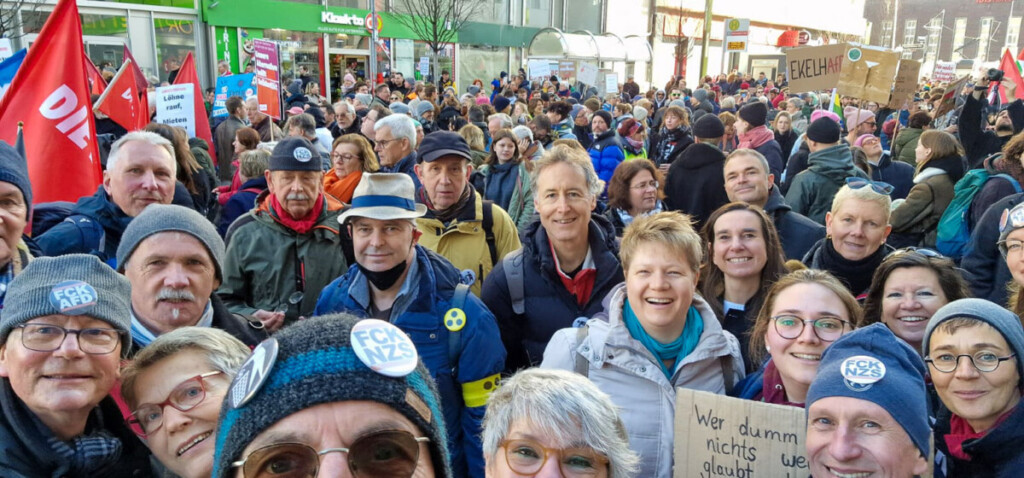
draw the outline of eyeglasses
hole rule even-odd
[[[635,185],[629,188],[635,190],[658,189],[660,185],[657,180],[650,181]]]
[[[383,148],[387,147],[389,144],[395,141],[402,139],[403,138],[392,138],[394,139],[384,140],[376,140],[376,144]]]
[[[995,371],[1001,362],[1012,359],[1017,354],[1011,354],[1004,357],[999,357],[990,352],[978,352],[973,355],[963,354],[959,355],[947,354],[943,354],[936,357],[925,357],[924,361],[931,364],[937,370],[944,373],[952,373],[958,368],[961,357],[968,357],[974,367],[980,372],[987,373]]]
[[[348,467],[354,477],[379,477],[410,478],[417,468],[419,456],[419,443],[430,442],[429,437],[415,437],[409,432],[398,430],[385,430],[364,435],[358,438],[347,448],[330,448],[319,451],[305,444],[297,443],[282,443],[271,445],[255,450],[243,460],[232,463],[232,468],[242,467],[244,478],[278,478],[282,477],[311,478],[316,476],[320,465],[320,457],[330,452],[343,452],[348,454]]]
[[[48,352],[56,350],[62,346],[68,334],[78,335],[78,348],[86,354],[101,355],[111,353],[116,349],[122,332],[109,328],[69,329],[54,325],[46,324],[20,324],[15,327],[22,329],[21,338],[22,345],[28,349],[40,352]]]
[[[335,162],[340,161],[348,161],[360,159],[358,155],[346,154],[335,153],[331,153],[330,156],[331,160]]]
[[[131,413],[126,421],[130,428],[138,435],[144,438],[156,432],[162,425],[164,408],[169,405],[182,412],[189,411],[203,402],[206,397],[206,384],[204,379],[224,372],[214,371],[192,377],[182,382],[172,390],[165,401],[155,404],[144,404]]]
[[[845,181],[846,185],[853,189],[860,189],[866,186],[870,186],[872,190],[879,194],[890,195],[894,189],[894,186],[888,183],[877,181],[873,181],[858,177],[848,177]]]
[[[927,248],[910,247],[906,247],[897,250],[890,255],[895,255],[915,253],[919,254],[928,258],[946,258],[942,254],[934,250]]]
[[[999,240],[998,245],[1003,252],[1004,256],[1008,255],[1012,253],[1016,254],[1024,250],[1024,241],[1016,240],[1005,240],[1000,242]]]
[[[608,458],[589,447],[580,447],[561,449],[553,449],[544,447],[532,440],[522,439],[515,440],[504,440],[498,445],[505,449],[506,462],[513,472],[520,475],[533,475],[539,472],[551,455],[556,454],[560,457],[559,465],[562,475],[568,477],[590,477],[597,476],[600,470],[606,468],[609,463]]]
[[[782,337],[786,339],[797,339],[802,333],[806,324],[811,323],[814,332],[818,339],[827,342],[833,342],[844,334],[848,325],[852,330],[852,324],[848,321],[835,317],[821,317],[817,319],[807,320],[801,318],[793,315],[780,315],[772,317],[776,332]]]

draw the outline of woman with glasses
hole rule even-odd
[[[750,355],[757,363],[769,356],[758,371],[747,377],[736,386],[731,395],[741,398],[776,404],[803,407],[810,385],[815,377],[823,352],[836,339],[860,326],[862,318],[861,310],[855,299],[836,278],[824,271],[807,269],[793,272],[779,279],[768,292],[750,334]]]
[[[906,198],[910,190],[914,185],[913,179],[915,174],[913,167],[900,161],[894,161],[889,153],[883,150],[881,139],[873,134],[863,134],[854,141],[853,146],[859,148],[865,156],[870,170],[869,174],[872,180],[885,182],[894,186],[894,189],[890,196],[893,200]]]
[[[850,177],[833,198],[830,212],[825,214],[826,237],[817,242],[804,257],[802,262],[809,268],[827,271],[844,283],[852,294],[859,296],[867,291],[873,273],[887,255],[894,250],[886,241],[890,231],[889,218],[891,202],[889,195],[893,187],[885,183],[875,182],[859,177]]]
[[[524,230],[533,220],[534,208],[530,174],[532,167],[532,161],[524,161],[520,153],[518,137],[509,129],[501,129],[492,137],[491,152],[480,168],[479,174],[474,174],[472,178],[474,185],[483,198],[492,201],[506,211],[519,230]]]
[[[361,134],[346,134],[334,140],[330,157],[333,167],[323,177],[324,192],[347,204],[351,201],[355,189],[360,182],[363,173],[373,173],[379,171],[379,166],[377,158],[370,143]]]
[[[935,247],[938,223],[954,196],[954,186],[964,174],[964,151],[955,137],[945,131],[929,130],[921,134],[915,150],[917,164],[913,187],[905,200],[897,203],[892,212],[890,222],[892,226],[894,247],[909,246]]]
[[[864,304],[865,326],[881,321],[898,337],[909,344],[915,350],[920,351],[925,329],[929,320],[938,309],[950,302],[971,296],[966,282],[957,269],[953,261],[930,249],[907,248],[898,250],[885,258],[875,272]]]
[[[622,237],[624,229],[632,223],[635,218],[660,212],[665,208],[662,202],[664,196],[662,185],[660,181],[661,174],[650,161],[629,161],[621,164],[616,169],[608,185],[608,207],[603,215],[612,222],[615,229],[617,237]]]
[[[485,416],[482,442],[488,478],[508,478],[524,476],[561,476],[567,478],[628,478],[634,476],[639,464],[638,455],[632,450],[617,408],[609,397],[583,376],[562,370],[545,370],[533,368],[522,371],[502,382],[502,387],[491,395]]]
[[[945,456],[945,477],[950,478],[973,477],[1019,477],[1024,466],[1024,450],[1020,445],[1024,437],[1024,408],[1021,404],[1022,376],[1021,358],[1024,353],[1024,330],[1018,317],[1011,312],[983,299],[968,298],[952,302],[938,310],[928,323],[923,344],[923,350],[931,382],[942,404],[935,412],[934,437],[936,456]]]
[[[999,236],[997,244],[1006,266],[1012,279],[1007,286],[1007,307],[1019,316],[1024,318],[1024,297],[1022,297],[1024,281],[1024,205],[1019,204],[1003,211],[998,226]]]
[[[127,421],[135,433],[144,439],[151,452],[167,470],[182,478],[209,477],[213,466],[214,434],[222,403],[232,378],[250,354],[249,348],[239,340],[219,329],[206,327],[184,327],[162,335],[140,351],[122,372],[121,394],[131,412]]]
[[[702,295],[722,322],[722,327],[738,338],[747,373],[758,370],[759,363],[751,360],[749,353],[749,332],[768,290],[777,279],[786,274],[782,247],[773,222],[759,207],[741,202],[734,202],[725,205],[713,212],[703,228],[702,235],[707,246],[710,258],[702,265],[700,288]]]
[[[702,240],[690,225],[688,217],[678,212],[663,212],[635,219],[625,232],[620,251],[626,281],[614,287],[603,302],[605,309],[585,323],[585,327],[564,329],[556,332],[547,345],[541,367],[575,371],[586,376],[618,406],[630,438],[630,445],[641,457],[640,477],[671,477],[674,433],[675,390],[680,387],[723,394],[743,376],[744,366],[736,338],[725,330],[707,303],[697,292],[700,262],[703,254]]]

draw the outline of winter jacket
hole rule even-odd
[[[911,128],[907,127],[900,130],[893,142],[891,150],[893,157],[912,166],[916,165],[916,155],[915,150],[920,136],[924,131],[919,128]]]
[[[773,219],[786,259],[801,260],[815,243],[826,236],[826,230],[823,225],[813,221],[801,214],[792,211],[791,207],[786,203],[778,187],[772,187],[767,201],[764,207],[765,213]]]
[[[263,175],[246,181],[230,198],[222,209],[220,222],[218,229],[221,236],[225,237],[230,226],[236,219],[257,206],[256,200],[259,195],[268,188],[266,179]]]
[[[968,168],[973,169],[980,168],[984,159],[991,154],[1001,151],[1012,135],[998,136],[992,131],[985,131],[982,126],[984,109],[988,105],[982,100],[976,99],[972,94],[967,95],[958,120],[958,136],[967,154]],[[1007,109],[1014,128],[1013,134],[1015,135],[1024,129],[1024,102],[1016,100],[1007,105]]]
[[[513,309],[503,263],[499,263],[484,282],[481,298],[497,319],[503,342],[508,353],[505,371],[511,373],[521,368],[539,364],[548,341],[557,330],[571,326],[576,318],[593,316],[602,310],[601,301],[614,286],[623,280],[622,270],[617,256],[618,250],[612,225],[605,218],[595,214],[591,216],[588,232],[590,254],[596,268],[596,278],[590,295],[582,307],[562,283],[556,270],[555,259],[545,229],[540,221],[533,222],[522,234],[523,243],[522,262],[525,309],[524,314],[516,314]]]
[[[763,155],[768,162],[770,173],[774,175],[776,185],[781,179],[783,170],[786,165],[786,161],[779,143],[773,140],[770,140],[765,143],[755,148],[754,149]]]
[[[218,175],[220,180],[227,181],[231,179],[232,172],[231,163],[235,154],[235,150],[233,144],[238,130],[246,127],[246,124],[240,119],[234,116],[229,115],[223,122],[218,125],[214,133],[214,142],[215,150],[218,160]]]
[[[190,150],[196,160],[200,165],[207,178],[210,185],[213,189],[218,185],[217,170],[213,163],[212,159],[209,153],[209,146],[205,140],[193,137],[188,140]]]
[[[853,165],[851,152],[848,146],[841,144],[811,153],[808,157],[808,168],[797,175],[785,197],[787,202],[793,210],[804,215],[820,224],[824,224],[825,215],[831,208],[833,197],[844,184],[846,178],[855,176],[863,178],[868,178],[865,172]]]
[[[945,478],[971,478],[976,477],[999,478],[1019,477],[1024,466],[1024,451],[1019,445],[1024,438],[1024,403],[1018,403],[1007,418],[1003,422],[991,429],[981,438],[964,441],[962,450],[973,458],[969,461],[962,460],[951,455],[945,438],[950,432],[950,421],[953,415],[946,407],[942,406],[937,414],[934,426],[934,440],[936,459],[941,455],[945,458],[945,470],[936,469],[936,476],[941,471],[945,472]]]
[[[231,312],[215,292],[209,299],[213,313],[210,327],[222,330],[228,333],[252,349],[268,337],[268,333],[256,318],[240,316]],[[130,359],[144,347],[137,341],[133,341],[131,350],[129,354]]]
[[[890,221],[893,233],[904,239],[903,243],[895,243],[893,247],[916,246],[935,248],[938,223],[954,195],[954,185],[963,175],[962,159],[959,155],[930,160],[927,165],[914,179],[915,185],[905,200],[892,210]]]
[[[830,237],[826,237],[816,242],[801,261],[807,268],[827,271],[841,281],[854,296],[860,299],[865,295],[870,285],[872,276],[877,268],[885,258],[895,250],[890,244],[884,243],[869,256],[857,261],[852,261],[842,256],[835,248]]]
[[[342,248],[340,227],[337,220],[342,204],[325,194],[325,203],[314,227],[302,236],[281,223],[270,206],[269,194],[260,195],[258,207],[240,217],[229,229],[226,239],[227,248],[223,271],[224,279],[217,293],[232,312],[251,316],[257,310],[273,311],[279,306],[287,304],[289,296],[298,290],[302,282],[303,301],[287,308],[286,319],[289,323],[301,316],[311,316],[321,289],[348,269]]]
[[[587,376],[595,385],[609,396],[618,408],[629,437],[630,448],[640,454],[641,470],[636,476],[651,477],[672,477],[676,390],[680,387],[722,394],[726,393],[726,383],[736,383],[744,374],[738,343],[733,335],[723,330],[710,307],[698,294],[692,299],[703,320],[704,329],[695,350],[677,363],[671,380],[665,377],[656,357],[643,345],[631,336],[622,318],[623,305],[626,298],[626,284],[616,286],[603,301],[604,311],[587,321],[588,331],[581,343],[578,339],[578,329],[572,328],[560,329],[552,338],[545,350],[541,367],[574,371],[577,354],[582,355],[588,368]],[[723,375],[727,373],[733,376],[728,381]]]
[[[782,154],[783,166],[785,166],[791,154],[793,147],[796,143],[798,136],[798,134],[791,129],[787,134],[780,134],[777,130],[774,134],[775,141],[779,145]],[[782,180],[780,175],[776,177],[777,182]]]
[[[257,124],[250,125],[252,128],[256,129],[260,136],[262,142],[266,142],[279,141],[285,137],[284,133],[281,129],[269,116],[265,116],[263,121]]]
[[[421,187],[421,184],[418,177],[415,172],[414,167],[418,161],[418,156],[415,149],[392,166],[385,166],[381,165],[378,172],[385,173],[404,173],[410,176],[417,190]]]
[[[625,153],[619,141],[617,134],[614,130],[609,130],[596,137],[588,150],[591,158],[594,169],[600,179],[606,184],[610,181],[615,169],[625,160]]]
[[[884,152],[879,159],[877,164],[871,162],[871,179],[874,181],[881,181],[890,184],[894,187],[893,191],[890,195],[891,199],[893,200],[906,198],[914,184],[913,180],[915,175],[913,167],[901,161],[894,161],[888,152]]]
[[[426,216],[416,219],[417,227],[422,234],[419,239],[419,244],[449,260],[455,268],[461,271],[462,281],[471,286],[472,292],[478,296],[484,280],[491,272],[496,262],[500,262],[504,255],[521,247],[517,229],[508,214],[496,204],[491,204],[493,221],[492,231],[496,253],[496,259],[492,260],[483,225],[483,201],[480,195],[473,190],[474,197],[447,226],[435,217],[432,210],[428,210]]]
[[[480,437],[486,401],[505,363],[505,351],[499,342],[499,332],[494,317],[477,297],[468,293],[461,308],[467,319],[460,333],[460,343],[457,365],[450,362],[449,331],[441,320],[453,306],[452,299],[456,287],[460,282],[460,272],[445,259],[418,244],[415,248],[415,260],[392,307],[390,321],[408,334],[437,386],[447,430],[453,469],[456,477],[475,477],[484,475],[484,463]],[[371,301],[369,281],[354,264],[345,275],[331,282],[320,295],[315,312],[319,315],[337,312],[345,312],[361,317],[369,317]]]
[[[4,378],[0,384],[0,469],[4,478],[54,478],[71,477],[70,462],[54,452],[48,440],[55,438],[49,430],[41,430],[44,425],[15,394],[8,379]],[[125,424],[123,417],[115,401],[108,396],[102,399],[96,408],[91,412],[86,430],[91,431],[99,426],[121,441],[120,459],[89,476],[122,477],[138,477],[142,478],[155,476],[151,468],[149,450]]]
[[[533,221],[535,213],[532,186],[530,178],[530,173],[527,169],[526,162],[531,159],[525,159],[519,163],[518,172],[515,185],[507,211],[508,215],[516,226],[518,230],[523,231]],[[483,165],[479,171],[483,181],[482,185],[485,191],[487,183],[490,178],[491,169],[489,165]],[[538,150],[543,150],[541,149],[538,144]]]
[[[971,290],[973,296],[989,300],[1001,306],[1007,304],[1008,295],[1006,285],[1013,280],[1005,261],[998,249],[997,242],[1000,235],[999,228],[1001,216],[1004,210],[1011,209],[1024,201],[1024,193],[1009,195],[996,202],[986,210],[972,231],[966,254],[961,261],[961,270]]]
[[[974,197],[970,205],[966,216],[968,221],[968,231],[973,231],[976,225],[989,206],[1003,198],[1019,192],[1010,181],[1002,177],[993,177],[999,174],[1005,174],[1014,177],[1011,170],[1005,166],[1002,157],[998,157],[996,161],[986,160],[984,166],[991,176]],[[1024,178],[1015,178],[1019,186],[1024,187]]]
[[[75,253],[94,254],[112,266],[116,268],[116,251],[123,232],[133,218],[128,216],[114,203],[101,185],[93,195],[80,198],[75,205],[70,215],[64,221],[57,224],[34,240],[47,257]]]
[[[796,148],[790,155],[781,179],[779,181],[781,188],[781,194],[786,195],[796,176],[808,168],[808,157],[810,153],[809,147],[807,142],[798,138]]]
[[[729,199],[724,186],[725,182],[723,172],[726,155],[715,146],[698,142],[685,149],[677,160],[671,163],[666,180],[665,193],[665,202],[667,209],[680,211],[689,215],[698,223],[694,226],[699,228],[718,207],[728,203]]]
[[[552,125],[550,136],[554,139],[578,139],[573,131],[574,123],[571,118],[565,118],[561,121]]]
[[[651,149],[648,156],[656,165],[669,164],[673,163],[682,153],[689,146],[695,142],[688,126],[681,126],[675,129],[669,130],[662,128],[651,140]]]

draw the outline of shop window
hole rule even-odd
[[[491,90],[491,82],[499,77],[502,71],[508,72],[509,49],[505,47],[499,47],[460,45],[459,54],[459,74],[458,79],[460,83],[458,92],[465,91],[465,87],[469,85],[476,79],[480,79],[485,86],[484,90],[489,94]]]
[[[478,15],[474,16],[474,21],[478,21],[488,23],[509,24],[509,0],[480,0],[480,9]]]
[[[330,6],[350,8],[361,9],[367,10],[371,8],[368,0],[327,0],[327,5]]]
[[[601,12],[603,9],[603,4],[602,0],[564,0],[566,3],[565,31],[570,32],[581,30],[586,30],[598,35],[601,31]]]
[[[84,36],[107,36],[123,38],[127,38],[128,23],[126,16],[120,15],[80,14]],[[49,16],[50,11],[24,11],[22,15],[24,34],[39,33]]]
[[[549,26],[550,22],[552,4],[552,0],[525,0],[525,17],[524,26],[543,28]]]
[[[275,40],[279,45],[281,69],[281,75],[285,85],[290,79],[302,76],[300,69],[305,66],[307,70],[307,75],[315,78],[319,78],[319,59],[320,55],[317,40],[321,38],[321,34],[312,32],[303,32],[275,29],[267,29],[262,31],[265,39]]]
[[[153,22],[157,51],[157,63],[160,70],[161,80],[167,80],[169,74],[185,57],[190,52],[195,52],[196,48],[195,41],[195,23],[190,20],[155,18]]]

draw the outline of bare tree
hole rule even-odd
[[[466,23],[481,13],[486,2],[478,0],[395,0],[394,7],[395,13],[394,20],[409,29],[419,38],[423,40],[431,51],[432,69],[432,78],[438,78],[439,62],[439,54],[446,45],[455,41],[458,32],[462,30]]]
[[[44,4],[41,0],[0,0],[0,38],[8,38],[13,40],[21,36],[21,18],[18,11],[23,15],[27,13],[33,13],[38,11],[39,7]]]

